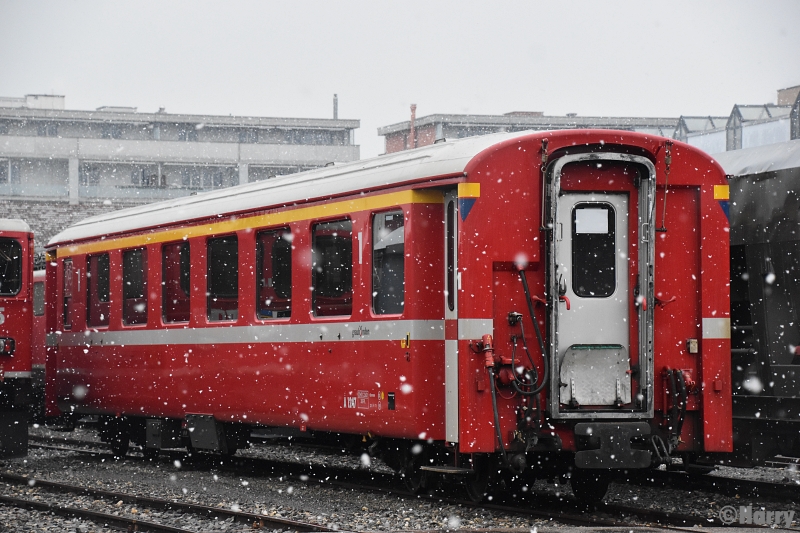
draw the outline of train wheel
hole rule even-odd
[[[575,468],[572,472],[570,481],[573,492],[577,499],[581,502],[590,505],[598,504],[605,496],[608,490],[611,479],[610,472],[605,470],[591,470]]]
[[[430,473],[420,469],[421,466],[428,463],[430,453],[429,448],[421,444],[417,443],[409,446],[404,455],[403,462],[400,472],[404,484],[408,490],[415,494],[423,492],[428,489],[430,480]]]
[[[489,457],[484,455],[474,455],[472,459],[472,465],[474,474],[465,478],[464,483],[464,487],[468,498],[472,501],[477,503],[483,501],[490,489],[492,482],[495,478],[496,468],[494,461]]]

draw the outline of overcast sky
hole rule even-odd
[[[166,2],[22,1],[0,0],[0,96],[49,93],[65,95],[67,109],[93,109],[105,105],[135,106],[143,113],[163,108],[173,113],[332,118],[332,94],[339,94],[339,117],[362,120],[355,137],[364,158],[383,153],[383,138],[377,136],[376,128],[408,119],[410,103],[418,104],[418,116],[439,113],[501,114],[511,111],[544,111],[547,115],[626,116],[728,115],[733,105],[775,102],[777,89],[800,84],[800,4],[797,0],[621,2],[405,1]]]

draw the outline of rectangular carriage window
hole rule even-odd
[[[0,238],[0,295],[7,296],[12,296],[18,294],[21,288],[22,276],[22,248],[20,244],[16,239],[6,238]]]
[[[256,239],[257,251],[257,301],[256,305],[259,318],[285,318],[291,316],[291,284],[292,234],[288,228],[259,232]]]
[[[224,236],[207,240],[207,316],[210,321],[235,320],[238,316],[238,239],[236,235]]]
[[[33,312],[34,316],[43,316],[45,311],[44,307],[45,289],[43,281],[39,281],[34,283],[33,288]]]
[[[612,295],[616,288],[616,259],[615,214],[613,207],[609,204],[601,203],[579,203],[574,207],[572,215],[572,291],[578,296],[586,298],[604,298]]]
[[[372,259],[373,282],[372,295],[372,306],[375,314],[399,314],[403,312],[404,306],[404,215],[402,210],[376,214],[373,218],[372,237],[373,246]]]
[[[87,261],[87,325],[91,327],[105,326],[109,325],[110,298],[110,287],[109,254],[104,254],[88,256]]]
[[[63,325],[64,329],[71,329],[73,287],[74,274],[73,267],[73,263],[71,259],[65,259],[63,262]]]
[[[312,305],[315,316],[331,316],[350,315],[352,311],[352,224],[350,220],[344,220],[317,224],[313,227],[312,244]]]
[[[175,322],[188,322],[190,317],[190,245],[187,241],[178,243],[166,244],[162,246],[162,314],[164,322],[170,323]]]
[[[147,272],[146,249],[141,248],[124,251],[122,256],[123,262],[123,274],[122,278],[123,288],[123,324],[128,325],[147,324]]]

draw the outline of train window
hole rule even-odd
[[[313,228],[312,245],[312,305],[315,316],[327,316],[348,315],[352,314],[352,224],[350,220],[339,221],[316,224]]]
[[[43,281],[39,281],[34,283],[33,288],[33,312],[34,316],[43,316],[45,311],[44,306],[45,289]]]
[[[128,325],[147,324],[147,274],[146,249],[141,248],[124,251],[122,256],[123,262],[123,274],[122,278],[123,288],[123,324]]]
[[[71,329],[73,285],[74,275],[72,259],[65,259],[63,262],[63,325],[64,329]]]
[[[403,312],[404,302],[404,217],[402,210],[376,214],[373,218],[372,237],[373,247],[372,256],[373,286],[372,299],[373,311],[377,314],[399,314]]]
[[[238,238],[234,235],[209,239],[207,245],[207,314],[209,321],[234,320],[238,317]]]
[[[259,318],[283,318],[291,316],[291,276],[292,234],[288,228],[259,232],[256,239],[257,250],[257,311]]]
[[[20,244],[16,239],[6,238],[0,238],[0,295],[7,296],[16,295],[21,290],[22,272],[22,248]]]
[[[180,243],[165,244],[162,248],[162,314],[164,322],[184,322],[189,321],[190,315],[190,246],[188,242],[178,242]]]
[[[110,299],[109,288],[109,256],[107,253],[98,255],[89,256],[87,262],[87,325],[91,327],[102,326],[107,326],[109,322]]]
[[[599,298],[611,296],[616,290],[616,259],[615,214],[613,207],[609,204],[601,203],[579,203],[574,208],[572,214],[572,291],[578,296],[586,298]]]
[[[455,310],[455,279],[456,275],[455,270],[455,248],[456,244],[455,239],[455,227],[456,221],[455,202],[451,201],[447,204],[446,221],[446,240],[447,252],[446,263],[446,280],[447,304],[450,311]]]

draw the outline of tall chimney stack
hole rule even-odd
[[[334,94],[333,103],[333,119],[336,120],[338,119],[338,94]]]
[[[410,131],[408,140],[408,144],[407,148],[412,149],[416,148],[415,128],[416,108],[416,104],[411,104],[410,108],[411,112],[410,123]]]

